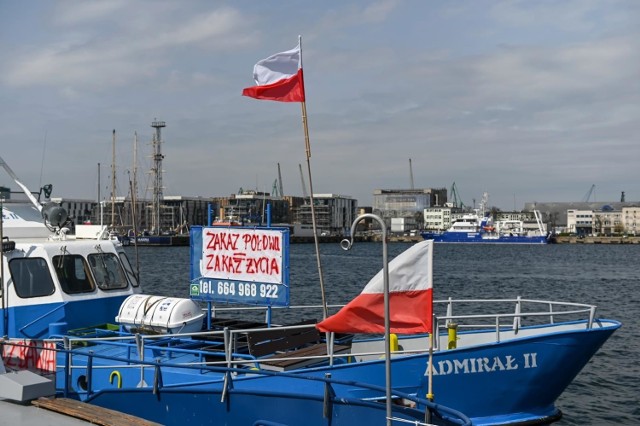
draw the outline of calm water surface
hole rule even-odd
[[[559,245],[537,246],[499,245],[459,245],[437,244],[434,251],[434,295],[435,299],[454,298],[513,298],[517,296],[594,304],[598,305],[598,316],[619,320],[624,324],[605,344],[559,399],[556,405],[564,412],[564,418],[555,425],[640,425],[640,245]],[[349,253],[341,250],[338,244],[321,244],[322,264],[327,302],[331,304],[343,304],[359,293],[368,280],[382,267],[382,247],[380,243],[357,243]],[[188,297],[189,272],[189,247],[140,247],[138,251],[144,292],[179,297]],[[321,304],[317,266],[313,244],[291,245],[291,305]],[[409,247],[409,243],[396,243],[388,245],[390,259]],[[135,259],[134,248],[128,248],[131,261]]]

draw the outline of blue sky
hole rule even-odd
[[[640,200],[640,3],[635,1],[417,1],[125,1],[0,1],[0,125],[1,155],[30,188],[52,182],[55,196],[96,199],[98,183],[97,163],[101,163],[101,193],[109,194],[113,128],[116,132],[116,173],[119,195],[125,195],[132,166],[134,132],[138,132],[139,184],[144,190],[150,166],[152,120],[164,120],[164,195],[226,196],[243,188],[270,192],[280,164],[285,194],[302,195],[298,165],[306,162],[300,104],[260,101],[240,96],[242,89],[252,85],[252,65],[271,54],[293,48],[301,34],[312,157],[314,192],[351,195],[362,205],[371,205],[373,190],[410,188],[410,157],[415,187],[450,187],[454,181],[462,201],[469,205],[488,191],[490,204],[506,210],[534,201],[580,201],[595,183],[591,201],[617,201],[624,190],[627,201]]]

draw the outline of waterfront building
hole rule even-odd
[[[625,231],[622,222],[622,211],[615,209],[608,205],[604,205],[601,210],[595,210],[593,213],[593,234],[599,236],[603,236],[620,235]]]
[[[543,222],[548,223],[557,231],[563,232],[568,230],[568,217],[567,215],[569,210],[590,211],[602,211],[603,207],[608,206],[614,210],[621,211],[623,207],[632,207],[640,204],[637,202],[622,202],[618,201],[606,202],[526,202],[524,206],[524,211],[538,210],[542,214]]]
[[[210,207],[215,212],[215,203],[213,203],[211,198],[196,196],[188,196],[174,195],[172,196],[164,195],[160,203],[162,210],[161,222],[165,229],[171,229],[176,233],[184,233],[192,225],[199,225],[204,226],[208,224],[208,212]]]
[[[260,226],[266,225],[267,221],[267,205],[270,205],[271,217],[271,223],[287,224],[291,223],[291,206],[303,202],[293,199],[301,197],[291,197],[273,196],[268,193],[250,190],[243,190],[241,189],[238,194],[232,194],[228,197],[217,197],[212,200],[217,206],[216,214],[215,220],[224,221],[232,220],[244,224],[254,224]]]
[[[424,210],[436,206],[444,206],[447,201],[447,192],[446,188],[435,189],[433,188],[425,188],[423,189],[376,189],[373,193],[373,213],[381,217],[385,222],[388,228],[391,229],[392,219],[403,219],[395,223],[402,223],[403,229],[395,231],[400,232],[422,228],[425,222],[424,215]]]
[[[635,236],[640,235],[640,206],[628,206],[622,208],[622,221],[625,232],[630,235]]]
[[[117,232],[123,235],[129,234],[134,228],[134,222],[138,233],[143,233],[151,230],[153,213],[151,200],[136,200],[136,209],[133,209],[131,201],[125,197],[119,196],[112,200],[104,200],[100,203],[94,200],[88,200],[57,197],[50,200],[59,204],[66,209],[74,226],[78,224],[87,224],[106,225]],[[168,233],[187,233],[190,225],[206,225],[211,199],[200,197],[174,196],[163,196],[160,206],[160,220],[161,232]]]
[[[587,210],[569,209],[567,212],[567,224],[566,231],[571,234],[575,234],[579,236],[585,236],[593,233],[593,210]]]
[[[424,209],[424,228],[428,230],[435,231],[443,231],[451,227],[452,222],[452,212],[455,216],[455,212],[453,212],[451,207],[433,207]]]
[[[313,194],[316,220],[316,226],[320,235],[348,235],[350,232],[350,228],[356,216],[357,208],[357,201],[351,197],[346,195],[330,194]],[[297,207],[294,211],[294,225],[300,225],[295,228],[299,236],[306,236],[301,234],[307,234],[312,235],[312,226],[311,205],[307,202]]]

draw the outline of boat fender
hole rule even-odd
[[[110,384],[113,384],[113,381],[114,377],[117,377],[117,388],[122,388],[122,382],[121,373],[118,371],[112,371],[109,377],[109,380]]]
[[[457,329],[458,325],[454,323],[450,323],[447,325],[448,331],[448,349],[456,349],[457,347]]]

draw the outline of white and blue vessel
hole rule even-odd
[[[533,230],[525,229],[523,221],[517,220],[494,221],[490,214],[481,215],[477,212],[464,215],[453,223],[450,228],[444,231],[426,231],[421,233],[422,237],[438,243],[498,243],[521,244],[545,244],[549,242],[549,237],[545,230],[538,211],[534,211],[536,219],[537,228]]]
[[[311,306],[300,311],[298,323],[278,326],[275,318],[280,308],[290,311],[288,265],[288,241],[285,230],[207,227],[191,229],[191,283],[184,283],[186,299],[142,294],[134,271],[118,241],[103,238],[99,229],[91,240],[68,235],[64,211],[32,200],[31,205],[3,206],[2,295],[2,358],[7,371],[29,369],[53,380],[56,395],[115,410],[166,425],[207,424],[250,425],[329,425],[386,424],[547,424],[562,417],[554,402],[621,323],[597,317],[595,305],[518,298],[503,300],[433,300],[432,333],[395,336],[390,345],[378,336],[319,333]],[[249,313],[264,308],[264,321],[249,320]],[[391,399],[384,371],[388,362],[391,370]]]
[[[536,210],[533,211],[536,223],[535,228],[525,227],[525,223],[521,220],[494,220],[493,216],[487,210],[489,194],[485,192],[480,203],[480,207],[472,212],[467,212],[453,222],[449,228],[443,231],[425,231],[420,234],[426,240],[432,240],[437,243],[496,243],[519,244],[545,244],[552,241],[551,236],[545,229],[540,212]]]

